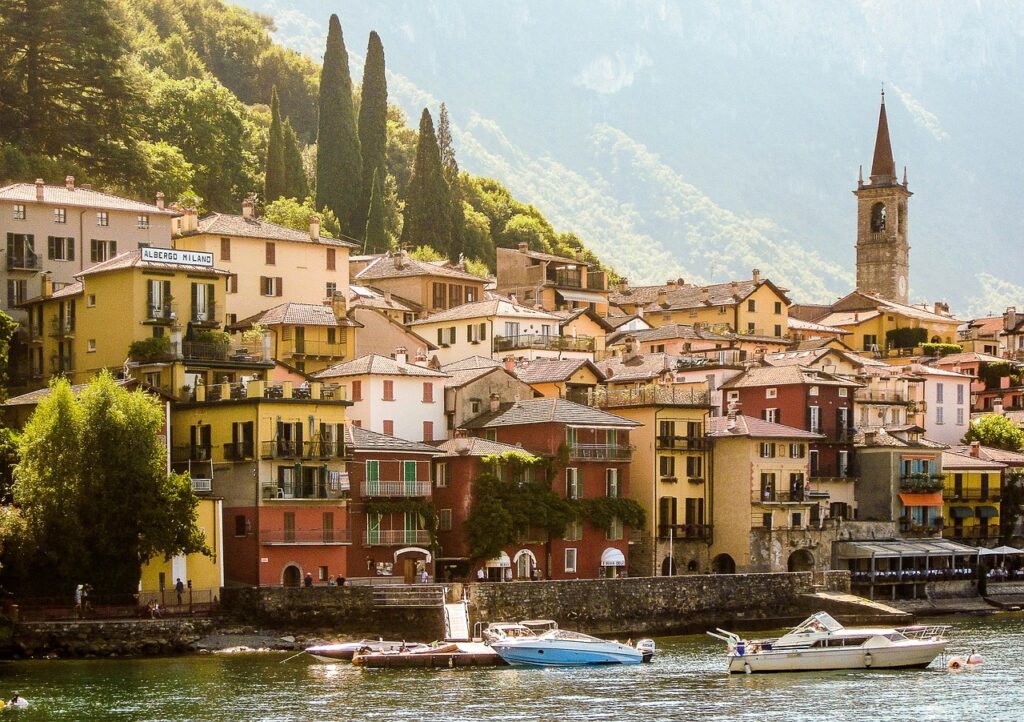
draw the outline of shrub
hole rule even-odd
[[[169,356],[171,351],[170,339],[167,337],[152,337],[145,339],[139,340],[132,342],[129,348],[129,354],[130,358],[137,362],[144,363],[160,360]]]
[[[956,344],[940,343],[927,343],[922,346],[923,354],[930,356],[944,356],[956,353],[961,353],[963,349],[960,345]]]
[[[912,348],[918,345],[923,344],[928,341],[927,329],[923,328],[899,328],[886,331],[886,339],[888,347],[893,348]]]

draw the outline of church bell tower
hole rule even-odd
[[[857,198],[857,239],[856,243],[857,271],[856,287],[858,291],[875,295],[904,304],[908,303],[909,256],[907,202],[912,193],[907,189],[907,177],[905,168],[902,183],[897,180],[888,127],[883,90],[869,183],[864,183],[862,172],[858,179],[858,188],[854,192]]]

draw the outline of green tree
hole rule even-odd
[[[11,318],[7,313],[0,311],[0,401],[6,400],[6,393],[8,377],[8,366],[11,341],[18,328],[18,323]]]
[[[142,166],[142,182],[146,188],[162,191],[170,199],[180,199],[184,196],[193,192],[194,167],[186,159],[180,148],[164,141],[153,142],[145,140],[139,142],[138,147],[140,153]]]
[[[411,179],[417,151],[418,137],[416,130],[408,125],[404,114],[398,106],[388,104],[387,122],[387,144],[386,148],[387,168],[387,174],[395,179],[398,196],[402,199],[406,198]]]
[[[380,169],[374,171],[371,185],[372,191],[368,217],[365,229],[363,253],[381,253],[389,250],[390,246],[389,240],[385,225],[385,211],[383,194],[379,174]]]
[[[448,190],[443,175],[439,150],[431,116],[428,109],[424,108],[420,121],[416,160],[406,199],[402,237],[402,242],[409,245],[428,245],[445,256],[451,244],[451,217],[448,202]]]
[[[442,261],[446,260],[444,255],[432,247],[428,246],[419,246],[409,253],[409,257],[415,260],[430,262]]]
[[[285,175],[284,173],[285,190],[281,195],[291,198],[304,198],[309,195],[309,187],[302,155],[297,136],[291,124],[290,119],[286,118],[283,123],[284,157]]]
[[[447,250],[449,258],[456,260],[465,253],[465,249],[463,236],[465,221],[459,168],[456,158],[451,132],[449,115],[446,105],[441,103],[437,136],[441,160],[443,176],[447,185],[449,211],[450,215],[451,241]]]
[[[21,441],[14,493],[37,551],[32,569],[35,591],[61,592],[87,580],[100,594],[128,594],[137,591],[141,564],[155,557],[208,551],[202,533],[196,525],[196,499],[188,476],[167,472],[163,436],[164,412],[158,400],[143,391],[127,392],[104,370],[76,399],[66,379],[56,380],[27,423]]]
[[[358,130],[362,162],[362,195],[352,226],[361,229],[366,228],[372,200],[374,176],[378,176],[382,192],[387,166],[386,148],[387,144],[387,88],[384,50],[377,32],[371,31],[369,38],[363,73],[358,121]]]
[[[486,264],[488,268],[494,270],[496,263],[496,254],[490,232],[490,222],[484,214],[475,210],[467,202],[463,201],[464,213],[463,243],[465,256],[477,259]]]
[[[286,179],[285,141],[278,96],[276,87],[272,90],[271,111],[271,122],[268,134],[265,167],[264,202],[268,203],[284,195],[287,191]]]
[[[316,206],[330,208],[342,223],[342,233],[351,236],[361,235],[363,228],[354,229],[352,225],[360,198],[362,164],[352,99],[352,89],[347,53],[338,16],[331,15],[323,65],[320,78],[319,101],[319,122],[317,139]]]
[[[297,230],[308,230],[311,216],[315,214],[320,217],[321,225],[320,235],[333,238],[340,236],[340,225],[338,219],[329,209],[325,208],[318,210],[314,206],[312,197],[307,196],[301,204],[296,198],[279,198],[264,207],[263,218],[268,221]]]
[[[972,422],[963,438],[963,443],[967,444],[977,441],[983,445],[1013,451],[1018,451],[1024,449],[1024,431],[1016,424],[1005,416],[991,414],[987,414]]]

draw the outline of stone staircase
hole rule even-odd
[[[381,608],[385,607],[394,608],[443,608],[445,600],[445,593],[443,585],[433,584],[420,584],[408,585],[388,584],[390,585],[374,586],[373,591],[373,601],[374,607]]]

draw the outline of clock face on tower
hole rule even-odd
[[[905,277],[901,275],[898,279],[898,290],[900,295],[903,296],[907,293],[907,282]]]

